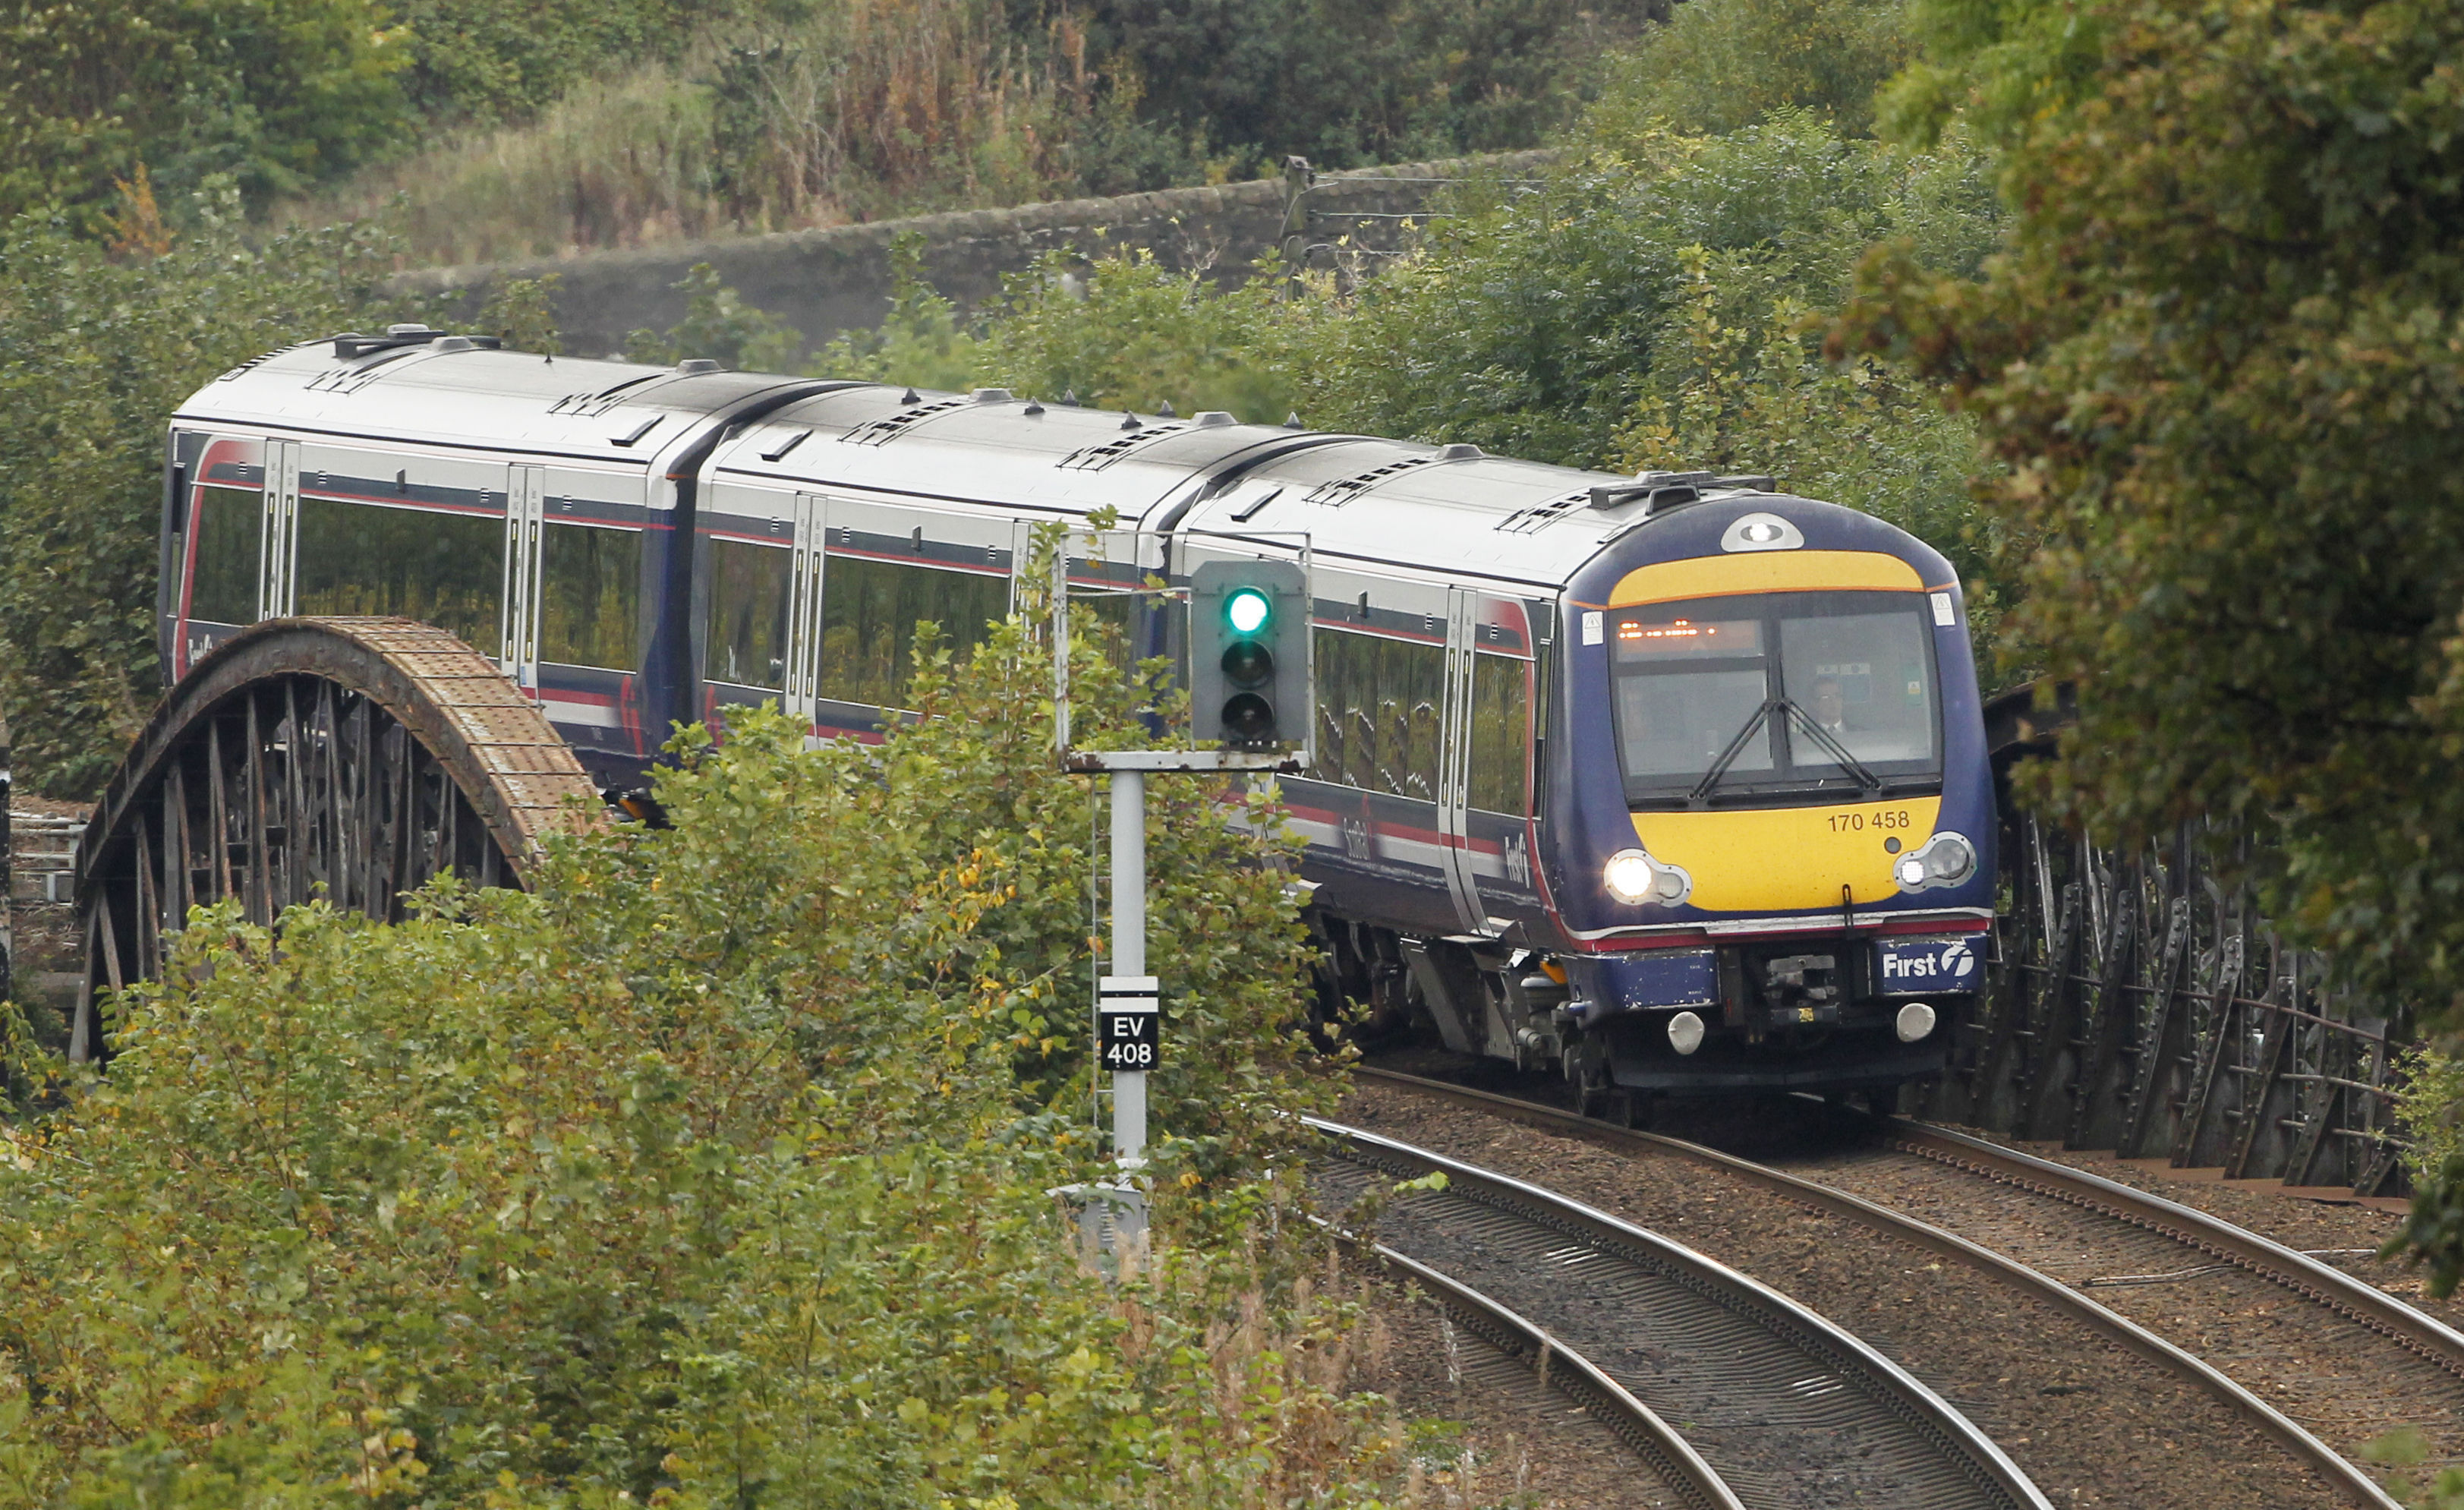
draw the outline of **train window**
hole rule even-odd
[[[1312,778],[1420,800],[1436,800],[1445,653],[1437,645],[1321,628],[1314,644],[1319,755]]]
[[[1519,815],[1526,811],[1526,770],[1529,725],[1526,661],[1484,653],[1475,655],[1473,665],[1468,787],[1469,806],[1490,811]]]
[[[1816,604],[1779,619],[1781,678],[1788,696],[1859,762],[1880,771],[1932,761],[1937,730],[1928,625],[1917,611],[1856,611],[1854,604]],[[1837,760],[1811,736],[1791,731],[1795,765],[1838,770]]]
[[[638,667],[638,605],[643,539],[638,531],[549,522],[544,524],[540,553],[539,657],[546,662],[623,670]]]
[[[787,546],[728,540],[710,541],[711,576],[704,675],[713,680],[772,690],[784,690],[792,562]]]
[[[1611,639],[1617,737],[1630,801],[1689,800],[1706,780],[1731,798],[1754,791],[1813,793],[1902,777],[1927,782],[1938,776],[1936,697],[1924,599],[1917,594],[1845,591],[1775,593],[1637,609],[1618,613]]]
[[[397,614],[443,628],[486,653],[498,647],[504,526],[500,518],[355,503],[304,496],[298,502],[295,608],[298,613],[324,615]]]
[[[957,572],[920,566],[832,554],[825,566],[820,695],[840,701],[878,707],[902,707],[914,669],[913,647],[916,624],[929,620],[940,627],[943,643],[961,656],[985,638],[987,623],[1006,617],[1009,605],[1008,577]]]
[[[263,516],[262,495],[257,490],[209,486],[199,490],[190,524],[194,546],[188,612],[191,618],[214,623],[248,624],[256,618]]]

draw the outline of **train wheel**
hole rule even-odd
[[[522,872],[548,832],[596,821],[599,796],[578,760],[528,697],[488,660],[448,632],[403,618],[274,619],[240,632],[202,662],[165,698],[106,789],[79,855],[77,893],[88,976],[72,1030],[71,1058],[92,1059],[105,1053],[96,996],[158,973],[165,931],[180,928],[190,906],[236,897],[251,922],[269,924],[288,906],[321,895],[335,907],[387,921],[401,917],[401,895],[450,870],[483,885],[519,885]]]

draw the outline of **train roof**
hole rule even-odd
[[[383,337],[336,337],[270,353],[220,376],[182,405],[176,423],[244,425],[358,441],[639,464],[676,455],[681,437],[725,426],[714,460],[721,478],[785,489],[856,489],[946,506],[982,506],[1072,521],[1110,505],[1125,527],[1198,530],[1272,544],[1306,532],[1314,552],[1376,568],[1477,576],[1555,591],[1613,540],[1647,522],[1655,486],[1739,499],[1770,489],[1769,479],[1652,474],[1643,479],[1489,455],[1473,446],[1429,444],[1243,423],[1220,411],[1184,417],[1091,410],[991,389],[964,394],[730,371],[693,361],[671,367],[520,353],[419,327],[396,327]]]

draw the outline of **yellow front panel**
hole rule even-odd
[[[1931,834],[1940,813],[1939,796],[1831,806],[1752,811],[1642,811],[1632,814],[1638,839],[1653,858],[1684,869],[1692,878],[1691,907],[1722,913],[1772,913],[1841,906],[1843,883],[1858,905],[1881,901],[1899,894],[1890,869],[1897,856],[1919,848]],[[1886,839],[1900,840],[1897,854],[1884,848]]]
[[[1915,567],[1897,557],[1877,552],[1795,550],[1754,552],[1672,561],[1639,567],[1622,577],[1609,594],[1608,608],[1623,608],[1652,603],[1754,592],[1837,589],[1921,591],[1924,582]]]

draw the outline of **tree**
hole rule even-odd
[[[78,232],[95,236],[107,231],[117,181],[132,181],[143,164],[169,189],[192,191],[212,174],[228,174],[252,197],[286,191],[347,168],[394,141],[408,118],[393,75],[410,59],[403,33],[388,28],[373,0],[115,0],[73,7],[0,0],[0,225],[23,213],[60,214]]]
[[[2028,594],[2014,620],[2047,672],[2079,684],[2080,718],[2041,793],[2058,810],[2118,834],[2150,834],[2200,814],[2239,823],[2267,838],[2253,863],[2273,918],[2336,955],[2356,985],[2424,1005],[2428,1021],[2454,1023],[2464,999],[2464,10],[2417,0],[2320,5],[2283,0],[2095,0],[2082,4],[1932,0],[1930,71],[1897,96],[1962,100],[2000,149],[2013,241],[1978,282],[1945,279],[1884,253],[1870,262],[1838,346],[1889,354],[1946,383],[2009,470],[1987,489]]]
[[[1301,369],[1311,421],[1438,440],[1468,440],[1504,453],[1572,465],[1599,466],[1621,453],[1618,437],[1648,395],[1673,401],[1693,375],[1691,255],[1700,248],[1724,288],[1726,317],[1761,325],[1783,300],[1818,310],[1845,298],[1859,255],[1879,236],[1905,237],[1921,264],[1947,274],[1971,273],[1994,244],[2002,219],[1979,157],[1961,141],[1915,153],[1842,138],[1826,121],[1787,109],[1722,138],[1684,137],[1646,122],[1628,138],[1602,133],[1594,148],[1533,193],[1471,196],[1431,228],[1425,249],[1365,286],[1351,316],[1324,330]]]
[[[416,311],[379,293],[391,262],[382,238],[363,225],[278,236],[253,250],[240,238],[238,195],[226,182],[192,199],[192,230],[157,257],[137,251],[116,258],[92,242],[24,220],[0,234],[0,699],[11,722],[20,774],[32,788],[69,799],[94,795],[152,706],[159,689],[153,613],[164,427],[168,416],[198,386],[245,360],[309,336],[413,317]]]
[[[66,1103],[19,1136],[0,1124],[0,1510],[43,1504],[938,1505],[1370,1504],[1398,1443],[1376,1401],[1341,1395],[1343,1313],[1305,1282],[1323,1256],[1298,1209],[1309,1132],[1291,1113],[1327,1107],[1340,1087],[1299,1033],[1305,937],[1286,894],[1269,804],[1241,804],[1219,778],[1156,784],[1150,836],[1157,880],[1152,959],[1169,985],[1167,1057],[1155,1073],[1156,1261],[1113,1291],[1073,1254],[1050,1188],[1100,1173],[1089,1075],[1090,794],[1050,759],[1050,659],[1013,617],[958,667],[925,635],[908,702],[926,719],[807,753],[804,725],[770,710],[733,710],[724,744],[688,730],[658,788],[672,828],[605,830],[561,842],[524,895],[434,886],[398,927],[298,906],[274,937],[226,908],[194,913],[164,981],[111,1003],[118,1058],[99,1080],[48,1062]],[[1090,615],[1073,630],[1075,714],[1091,742],[1142,741],[1146,688]]]
[[[1804,109],[1829,118],[1844,135],[1869,135],[1877,88],[1914,58],[1915,45],[1899,0],[1689,0],[1661,26],[1645,33],[1610,73],[1583,128],[1588,135],[1632,135],[1651,121],[1696,134],[1720,134],[1760,122],[1783,108]]]

